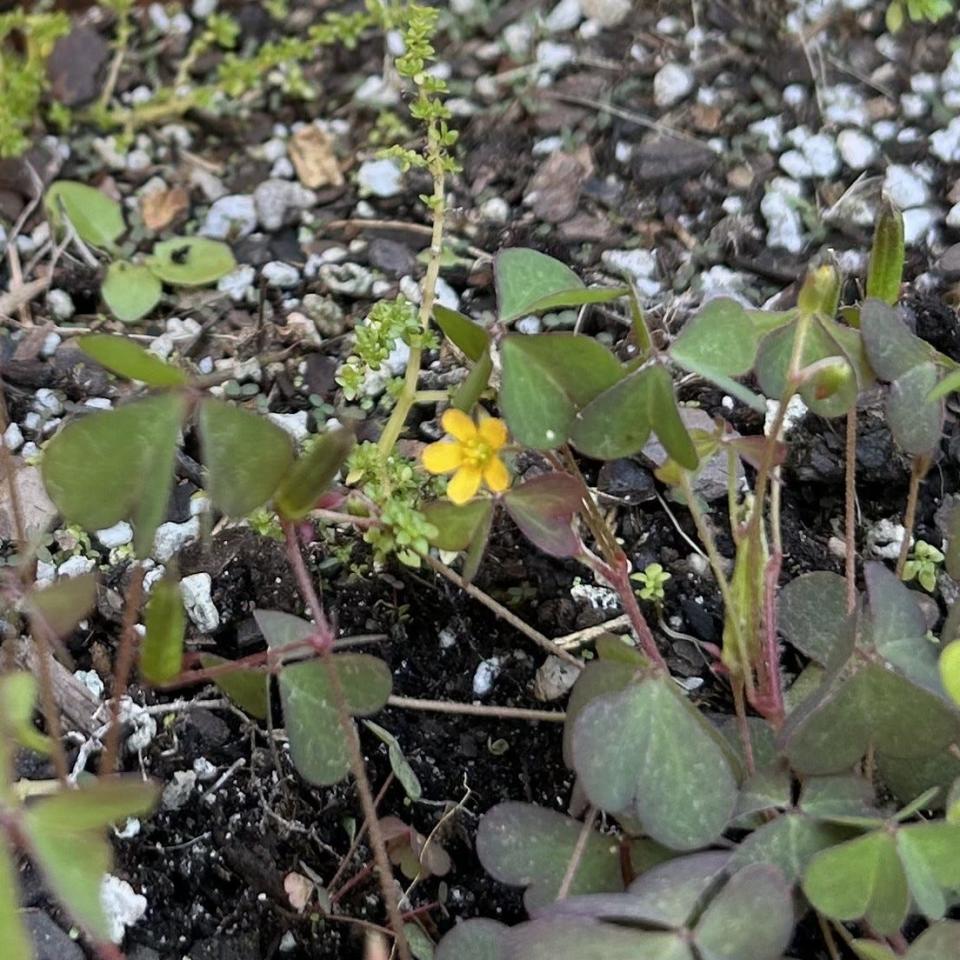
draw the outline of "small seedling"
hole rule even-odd
[[[640,599],[651,601],[658,605],[662,604],[665,598],[664,586],[673,577],[658,563],[654,562],[647,565],[644,570],[631,574],[630,579],[640,583],[641,587],[637,592]]]
[[[945,558],[943,552],[923,540],[918,540],[914,546],[912,554],[904,565],[902,579],[907,582],[916,579],[926,592],[933,592],[936,588],[939,569]]]

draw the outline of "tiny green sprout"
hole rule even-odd
[[[630,575],[631,579],[641,583],[641,589],[637,591],[638,596],[644,600],[652,601],[657,604],[662,603],[665,598],[664,587],[667,581],[671,579],[671,574],[663,569],[661,564],[655,562],[647,565],[644,570]]]
[[[891,0],[886,12],[886,27],[892,33],[897,33],[902,27],[907,17],[915,23],[925,20],[932,23],[936,23],[949,14],[953,7],[952,0]]]
[[[944,561],[944,554],[937,548],[919,539],[913,549],[913,553],[904,566],[902,580],[909,582],[915,578],[926,591],[931,592],[935,590],[939,565]]]

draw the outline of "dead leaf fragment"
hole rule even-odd
[[[299,130],[292,136],[288,145],[288,150],[300,182],[307,188],[314,189],[325,186],[341,186],[345,182],[334,148],[333,139],[321,129],[313,125],[307,125]]]
[[[189,209],[189,196],[186,190],[178,185],[172,188],[152,190],[143,196],[141,202],[141,213],[145,226],[152,231],[162,231],[172,224],[177,218]]]
[[[25,463],[18,458],[10,458],[14,471],[18,503],[27,536],[35,535],[45,530],[57,515],[56,508],[47,496],[39,468]],[[5,478],[0,489],[0,540],[14,540],[17,535],[14,509],[10,495],[10,484]]]

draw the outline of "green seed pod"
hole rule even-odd
[[[827,264],[819,267],[807,274],[798,296],[798,308],[801,314],[825,316],[831,318],[835,316],[839,305],[840,285],[839,273],[833,265]]]
[[[866,297],[879,299],[892,306],[899,299],[904,263],[904,228],[902,214],[889,200],[885,199],[877,219],[869,263],[866,288]]]

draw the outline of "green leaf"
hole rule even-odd
[[[577,414],[571,434],[571,441],[582,453],[594,459],[611,460],[628,456],[641,450],[648,440],[651,429],[651,373],[655,368],[651,367],[632,373],[599,395]]]
[[[510,948],[506,955],[511,960],[518,958],[525,960],[591,960],[694,960],[694,956],[685,940],[676,931],[649,931],[616,923],[591,922],[585,918],[562,916],[540,918],[513,928],[506,937]],[[560,901],[565,905],[571,901]]]
[[[486,871],[497,880],[508,885],[527,887],[523,902],[528,912],[550,903],[556,898],[581,832],[582,823],[560,813],[532,804],[508,801],[496,805],[483,816],[478,827],[476,842],[477,855]],[[618,839],[590,831],[568,894],[573,895],[623,891]]]
[[[615,357],[597,341],[587,336],[560,333],[525,336],[517,334],[508,336],[501,346],[502,372],[500,403],[510,429],[519,442],[536,449],[554,449],[567,441],[576,412],[620,379],[623,372]]]
[[[126,817],[144,815],[154,806],[158,791],[154,785],[130,778],[103,780],[79,790],[70,790],[36,801],[24,813],[21,825],[33,858],[43,873],[50,890],[79,924],[97,939],[109,942],[109,929],[100,900],[101,879],[110,867],[111,851],[104,834],[106,827]]]
[[[523,248],[513,248],[500,251],[494,260],[494,276],[496,289],[499,321],[506,323],[528,314],[537,302],[555,295],[584,289],[584,284],[572,270],[560,261],[534,250]]]
[[[172,285],[187,286],[202,286],[216,281],[236,268],[235,258],[229,246],[223,242],[203,237],[179,237],[156,243],[147,264],[159,279]]]
[[[842,626],[847,618],[846,582],[843,577],[828,571],[815,571],[796,578],[786,585],[780,593],[778,608],[778,626],[786,639],[805,655],[824,666],[842,638]]]
[[[687,323],[670,349],[670,356],[682,366],[711,372],[707,376],[715,374],[725,377],[743,376],[752,369],[757,356],[758,340],[754,324],[742,306],[732,299],[718,298],[710,301]]]
[[[478,361],[488,348],[492,338],[488,331],[463,314],[439,304],[435,304],[433,310],[434,319],[446,337],[472,361]]]
[[[523,534],[538,548],[551,556],[560,557],[572,557],[580,554],[583,546],[573,524],[582,504],[580,484],[569,474],[551,473],[536,477],[510,489],[503,495],[503,502],[508,512]]]
[[[894,838],[885,832],[874,832],[817,853],[808,865],[803,881],[803,891],[815,909],[833,919],[841,921],[866,920],[879,933],[886,935],[898,932],[907,915],[910,899],[906,877],[899,861]]]
[[[21,671],[15,671],[0,676],[0,739],[8,737],[21,746],[43,755],[49,754],[51,747],[51,740],[45,735],[40,733],[33,724],[33,718],[38,689],[38,683],[32,674]],[[0,759],[5,755],[5,743],[0,749]]]
[[[430,523],[437,528],[437,535],[431,538],[430,543],[443,551],[462,551],[469,547],[478,531],[489,518],[493,511],[494,501],[487,498],[477,498],[463,505],[457,505],[447,500],[435,501],[422,505],[421,511]]]
[[[451,401],[452,406],[469,414],[488,386],[493,369],[493,364],[489,350],[485,350],[470,372],[454,394]]]
[[[61,225],[65,216],[73,226],[81,240],[94,246],[112,250],[117,239],[125,232],[126,228],[120,204],[99,190],[79,182],[67,180],[55,181],[48,189],[44,201],[48,215],[55,226]]]
[[[387,745],[389,761],[392,771],[403,788],[406,795],[412,802],[420,799],[422,795],[422,787],[418,778],[406,758],[399,742],[395,736],[384,728],[370,720],[364,720],[364,725]]]
[[[5,960],[33,960],[34,954],[32,942],[20,920],[18,896],[18,874],[9,849],[4,839],[0,839],[0,928],[3,932],[3,941]]]
[[[897,852],[907,879],[909,890],[918,911],[930,920],[938,920],[943,918],[947,908],[946,898],[922,849],[914,840],[912,832],[907,828],[896,832]]]
[[[563,745],[564,761],[568,768],[573,768],[573,745],[577,718],[589,703],[604,694],[617,693],[625,689],[633,680],[640,665],[635,661],[627,662],[610,658],[590,661],[580,673],[569,696],[564,724]],[[633,650],[616,638],[616,643],[620,644],[626,652],[633,654]]]
[[[505,938],[509,928],[500,922],[483,918],[473,918],[460,923],[447,933],[437,946],[435,953],[435,960],[507,960],[507,956]]]
[[[585,707],[575,724],[573,742],[574,765],[586,795],[594,805],[611,813],[630,809],[639,819],[650,837],[672,849],[689,850],[709,844],[721,834],[731,819],[737,796],[737,786],[718,735],[696,709],[685,700],[670,678],[653,675],[619,693],[600,696]],[[683,804],[676,803],[679,796],[686,798]]]
[[[254,613],[254,618],[272,653],[280,653],[289,647],[295,652],[301,655],[309,650],[306,644],[317,632],[314,624],[304,619],[282,611],[256,609]]]
[[[316,785],[333,785],[348,773],[350,766],[347,744],[335,704],[326,664],[318,659],[285,666],[280,673],[279,682],[285,722],[293,763],[307,781]],[[385,704],[390,693],[392,679],[389,669],[383,661],[365,654],[340,654],[333,658],[345,695],[349,711],[353,716],[374,713]]]
[[[94,413],[72,421],[46,445],[41,466],[43,478],[49,496],[65,519],[89,530],[103,529],[125,519],[131,519],[135,530],[134,548],[138,557],[149,556],[155,532],[165,515],[171,487],[177,440],[186,409],[186,398],[172,393],[138,400],[114,410]]]
[[[345,428],[329,431],[319,436],[314,440],[308,452],[297,460],[275,494],[275,505],[279,513],[288,519],[300,519],[310,513],[319,498],[330,486],[353,447],[355,440],[353,431]]]
[[[938,750],[926,756],[912,757],[894,757],[878,751],[876,757],[880,780],[898,802],[906,803],[929,788],[938,788],[938,794],[931,803],[932,809],[942,809],[943,800],[954,778],[960,777],[960,760],[945,745]]]
[[[863,778],[851,774],[808,778],[804,784],[798,805],[803,812],[817,819],[841,824],[852,819],[862,822],[866,818],[877,822],[882,817],[876,807],[876,797],[873,785]]]
[[[933,362],[925,362],[914,367],[897,377],[891,385],[887,403],[887,421],[896,442],[904,452],[913,456],[929,456],[936,450],[943,432],[944,406],[942,401],[930,401],[929,396],[937,383],[937,371]]]
[[[880,300],[868,299],[862,304],[860,330],[870,363],[880,380],[892,382],[913,368],[931,359],[932,354],[931,347],[909,330],[894,308]]]
[[[900,827],[897,832],[898,840],[904,834],[909,837],[909,844],[915,852],[915,856],[922,859],[925,863],[932,881],[948,891],[960,891],[960,825],[941,821],[916,823]]]
[[[941,681],[945,691],[956,704],[960,707],[960,640],[954,640],[942,650],[939,659],[939,669]]]
[[[868,269],[866,285],[866,296],[886,303],[892,306],[899,300],[904,263],[904,229],[903,218],[899,210],[888,200],[884,198],[876,222]]]
[[[698,453],[679,411],[671,378],[665,367],[658,365],[648,370],[647,387],[649,406],[649,416],[653,430],[670,458],[686,470],[695,471],[699,465]]]
[[[244,517],[270,499],[289,471],[293,458],[292,443],[287,433],[269,420],[219,400],[206,399],[202,402],[199,425],[204,461],[207,471],[207,488],[214,505],[229,517]]]
[[[851,830],[837,825],[821,822],[801,813],[785,813],[762,825],[747,836],[737,848],[730,865],[736,869],[750,864],[761,863],[772,864],[778,868],[790,884],[797,883],[814,855],[851,837]]]
[[[83,351],[103,366],[115,373],[130,380],[138,380],[152,387],[173,387],[186,384],[189,380],[181,370],[165,362],[127,338],[105,334],[90,334],[78,338],[76,342]]]
[[[757,864],[746,867],[734,874],[709,905],[697,925],[693,939],[703,960],[779,960],[791,939],[794,923],[794,916],[790,888],[777,868],[767,864]]]
[[[887,947],[875,941],[862,940],[858,939],[851,942],[851,947],[859,960],[897,960],[897,955]]]
[[[93,572],[74,577],[62,578],[55,583],[41,590],[35,590],[29,594],[25,606],[27,611],[42,619],[50,631],[59,638],[67,635],[93,608],[96,598],[97,576]]]
[[[125,261],[114,261],[108,268],[106,276],[101,286],[101,294],[111,313],[120,321],[130,324],[135,323],[149,314],[160,301],[162,294],[162,285],[160,280],[148,266],[131,264]]]
[[[537,314],[555,310],[601,303],[607,303],[625,296],[629,293],[629,287],[594,287],[585,289],[579,288],[561,291],[543,297],[531,303],[523,313],[527,314]]]
[[[948,395],[960,389],[960,368],[946,375],[929,394],[926,399],[928,403],[942,399]]]
[[[211,678],[213,683],[232,701],[246,713],[258,720],[266,720],[269,709],[268,691],[269,675],[265,670],[250,668],[236,668],[217,674]],[[200,658],[201,666],[205,669],[212,669],[229,665],[231,661],[213,654],[201,654]]]
[[[960,922],[952,921],[942,921],[931,926],[921,934],[912,944],[907,955],[909,960],[953,960],[960,955]]]
[[[141,646],[140,663],[141,674],[150,684],[159,685],[167,683],[180,673],[182,663],[186,616],[177,578],[165,577],[154,584],[146,610],[145,621],[146,633]]]

